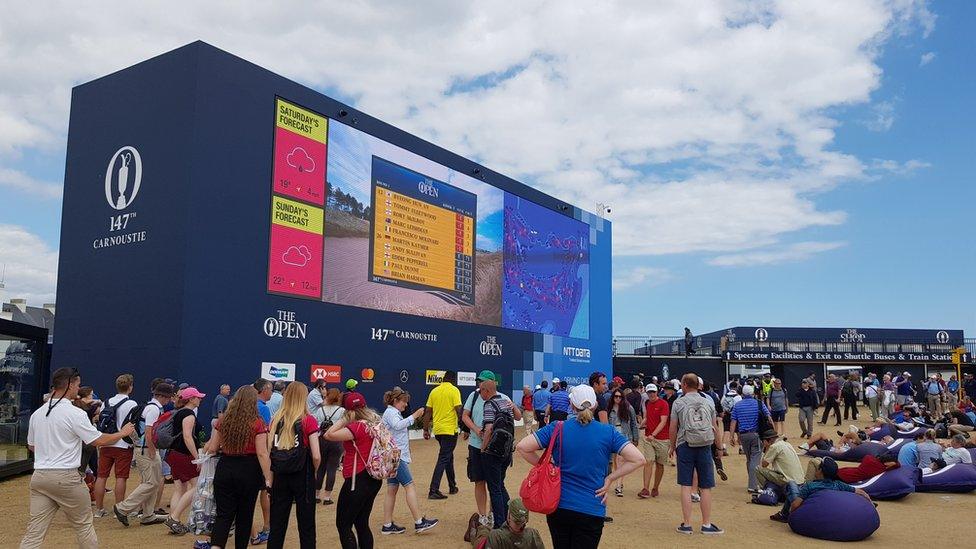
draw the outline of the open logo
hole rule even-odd
[[[137,149],[132,146],[124,146],[115,152],[108,164],[105,175],[105,196],[108,203],[114,210],[124,210],[134,201],[140,188],[142,173],[142,166],[141,157]]]

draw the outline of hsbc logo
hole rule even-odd
[[[488,335],[484,341],[480,342],[479,348],[480,352],[483,356],[502,356],[502,344],[497,342],[496,336]]]
[[[948,343],[950,338],[948,332],[943,330],[939,330],[936,335],[936,339],[938,343],[944,344]]]
[[[767,329],[763,328],[759,328],[755,330],[755,338],[757,341],[764,342],[768,340],[768,333]]]
[[[341,367],[336,365],[312,365],[311,369],[310,378],[313,383],[321,379],[328,383],[339,383],[341,380]]]

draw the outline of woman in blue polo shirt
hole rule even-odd
[[[576,414],[575,418],[563,422],[563,434],[553,451],[553,461],[561,466],[561,491],[559,507],[546,517],[554,549],[585,549],[599,547],[606,511],[606,498],[609,490],[616,480],[643,466],[645,460],[642,454],[626,437],[609,425],[593,421],[597,400],[594,390],[588,384],[572,388],[569,401]],[[522,439],[517,446],[518,454],[533,466],[538,462],[541,450],[547,446],[558,423],[554,422],[544,428]],[[607,475],[607,464],[614,453],[621,455],[622,462],[611,475]]]

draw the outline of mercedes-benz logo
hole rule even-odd
[[[399,376],[401,383],[405,383],[408,381],[409,377],[409,372],[406,370],[401,370]]]

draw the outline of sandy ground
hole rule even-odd
[[[747,503],[744,459],[733,451],[724,464],[730,476],[728,482],[721,482],[715,491],[714,520],[728,532],[719,537],[683,536],[673,530],[681,520],[673,467],[666,468],[660,498],[644,500],[635,498],[640,484],[639,471],[626,479],[624,498],[610,497],[609,510],[615,521],[604,529],[602,547],[632,547],[639,538],[657,547],[689,546],[776,547],[813,547],[824,543],[792,534],[787,525],[772,522],[767,518],[775,509]],[[925,530],[925,543],[934,547],[957,545],[972,534],[972,527],[954,528],[945,526],[966,524],[972,521],[976,493],[964,494],[913,494],[900,501],[879,503],[882,527],[863,544],[876,547],[896,546],[916,537],[922,524],[939,525]],[[469,546],[462,541],[464,526],[474,508],[472,484],[461,482],[461,493],[442,501],[420,500],[423,512],[442,521],[437,527],[423,535],[380,536],[378,531],[382,518],[382,503],[385,487],[376,500],[372,520],[377,547],[422,547],[457,548]],[[134,524],[126,530],[112,517],[96,519],[96,528],[102,547],[115,548],[151,547],[156,548],[191,547],[194,538],[189,535],[179,538],[171,536],[163,525],[143,527]],[[5,535],[0,538],[0,547],[16,547],[28,521],[28,475],[0,481],[0,508]],[[413,472],[424,495],[436,455],[436,441],[412,441]],[[338,547],[338,541],[334,525],[334,506],[318,506],[317,513],[318,547]],[[58,515],[53,524],[44,547],[74,546],[74,537],[63,516]],[[529,467],[520,459],[508,473],[508,489],[514,496]],[[409,514],[401,495],[395,510],[395,521],[403,526],[411,524]],[[549,537],[544,518],[533,514],[529,525],[539,529],[548,547]],[[459,443],[456,456],[456,468],[463,479],[466,448]],[[788,435],[798,435],[795,411],[791,410],[787,418]],[[286,547],[299,547],[293,522]],[[110,493],[106,498],[106,507],[114,503]],[[137,478],[130,480],[130,489],[135,487]]]

